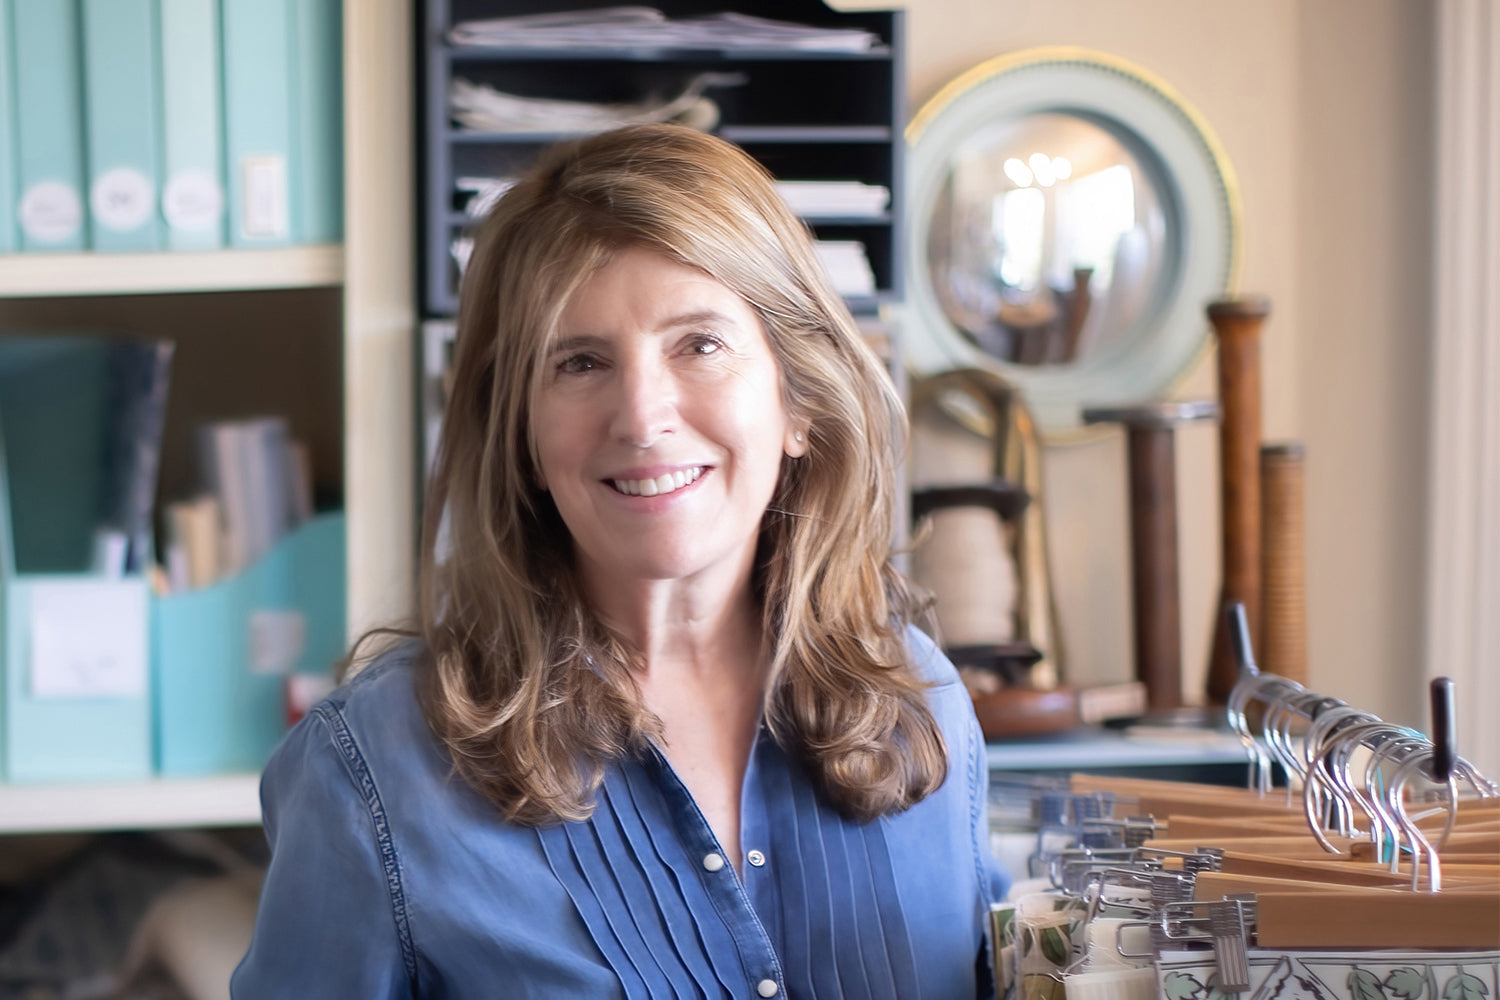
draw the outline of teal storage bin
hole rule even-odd
[[[155,599],[152,610],[156,766],[159,774],[179,776],[259,770],[285,732],[284,683],[289,672],[329,674],[346,649],[345,519],[341,512],[318,515],[278,542],[265,556],[234,577],[209,587]]]
[[[111,411],[110,341],[106,338],[60,335],[0,339],[0,776],[11,782],[126,780],[148,777],[151,772],[151,704],[148,681],[148,600],[146,583],[140,577],[110,578],[90,572],[92,539],[101,511],[111,433],[118,419]]]
[[[85,574],[17,574],[3,580],[4,661],[3,709],[3,772],[6,780],[19,783],[131,780],[151,775],[151,708],[146,685],[148,589],[143,579],[105,580]],[[106,629],[108,647],[102,655],[115,660],[130,659],[140,680],[105,696],[39,692],[32,664],[42,640],[34,628],[33,614],[42,600],[54,608],[51,619],[57,630],[80,637]],[[102,625],[100,616],[126,625],[122,628]],[[98,613],[101,599],[109,605],[106,615]]]

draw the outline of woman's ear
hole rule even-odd
[[[807,430],[799,424],[792,424],[788,426],[784,443],[784,453],[794,459],[799,458],[806,454],[809,447]]]

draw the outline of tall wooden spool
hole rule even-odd
[[[1305,564],[1305,515],[1304,511],[1305,449],[1299,441],[1264,445],[1261,450],[1262,530],[1263,569],[1262,584],[1262,638],[1257,660],[1264,669],[1306,685],[1308,681]]]
[[[1218,409],[1213,401],[1147,403],[1120,407],[1086,407],[1081,411],[1084,423],[1119,423],[1126,429],[1128,458],[1133,602],[1136,677],[1146,685],[1148,707],[1157,717],[1182,707],[1177,494],[1176,489],[1175,433],[1178,424],[1217,417]]]
[[[1206,309],[1217,338],[1221,421],[1220,434],[1223,583],[1206,686],[1210,703],[1225,704],[1239,676],[1232,650],[1224,611],[1235,601],[1243,604],[1254,647],[1259,650],[1261,638],[1261,568],[1262,520],[1260,468],[1261,421],[1260,333],[1269,311],[1269,300],[1259,297],[1217,300]]]

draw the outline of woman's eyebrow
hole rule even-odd
[[[654,332],[665,332],[693,326],[710,325],[721,326],[735,323],[734,318],[719,310],[709,308],[689,311],[669,317],[655,324]],[[549,356],[581,349],[596,349],[606,346],[609,338],[600,334],[579,333],[563,336],[547,350]]]
[[[732,322],[731,318],[724,313],[714,309],[702,309],[681,314],[667,319],[657,327],[661,330],[668,330],[688,326],[693,326],[705,324],[722,324]]]
[[[596,349],[602,347],[605,343],[605,338],[591,334],[579,334],[565,337],[553,343],[547,353],[549,357],[564,353],[587,349]]]

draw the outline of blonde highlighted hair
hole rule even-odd
[[[535,824],[586,817],[605,770],[616,758],[643,750],[658,727],[632,680],[633,651],[590,613],[573,566],[569,532],[539,481],[529,417],[542,359],[570,296],[618,250],[640,247],[701,270],[742,297],[760,318],[781,372],[786,412],[808,428],[809,450],[801,459],[784,458],[778,485],[762,524],[755,579],[771,661],[763,714],[779,745],[798,758],[841,814],[863,820],[904,809],[937,789],[947,771],[946,747],[908,660],[904,629],[921,608],[889,561],[905,417],[890,380],[825,277],[804,226],[788,211],[763,167],[729,143],[681,126],[629,127],[553,148],[497,204],[478,231],[462,289],[452,391],[426,504],[419,627],[427,647],[420,687],[424,713],[463,777],[513,821]],[[445,516],[450,546],[438,562],[439,523]]]

